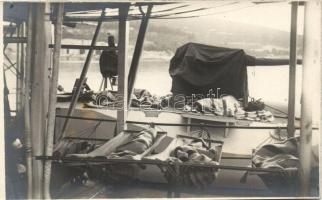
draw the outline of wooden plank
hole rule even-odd
[[[49,96],[48,120],[47,125],[47,131],[45,151],[45,155],[50,156],[52,155],[53,151],[54,135],[56,112],[57,89],[58,83],[58,79],[60,59],[60,48],[62,36],[62,29],[63,7],[63,3],[55,4],[56,12],[56,19],[54,35],[55,41],[55,45],[53,53],[53,59],[52,76],[50,81]],[[51,171],[51,161],[47,160],[44,166],[44,199],[51,199],[50,191]]]
[[[119,14],[120,18],[119,20],[118,49],[119,47],[118,56],[118,92],[119,98],[122,98],[122,108],[118,108],[117,113],[117,133],[119,133],[127,129],[126,122],[127,117],[128,101],[128,56],[128,51],[129,29],[129,23],[127,20],[129,5],[125,6],[123,6],[119,8]]]
[[[129,73],[128,78],[128,97],[130,97],[133,92],[137,73],[140,59],[142,53],[144,42],[146,32],[148,25],[149,20],[152,10],[152,5],[150,6],[148,6],[147,13],[143,16],[140,27],[133,55]],[[128,103],[130,106],[130,98],[128,99]]]
[[[317,70],[316,69],[320,68],[321,44],[321,40],[320,36],[321,32],[321,1],[305,1],[304,26],[304,44],[302,78],[302,85],[301,108],[301,119],[300,142],[300,147],[299,152],[301,165],[300,176],[301,185],[300,194],[302,196],[310,196],[310,184],[312,148],[312,130],[313,94],[314,91],[312,89],[314,85],[318,84],[315,79],[313,75]]]
[[[291,13],[291,22],[290,43],[290,55],[289,76],[289,84],[288,105],[288,127],[287,131],[288,133],[288,137],[294,137],[295,129],[295,111],[296,85],[296,75],[297,53],[297,18],[298,6],[298,2],[292,2]]]
[[[93,52],[93,48],[88,51],[87,57],[85,61],[84,66],[79,79],[79,84],[78,84],[74,94],[73,95],[72,100],[69,107],[67,116],[72,116],[75,108],[78,101],[79,96],[81,91],[82,86],[85,82],[86,77],[90,64]],[[99,32],[101,28],[102,22],[103,21],[98,21],[98,23],[92,40],[91,45],[91,46],[95,46],[97,41]],[[63,126],[62,129],[61,137],[64,136],[64,133],[68,125],[69,119],[68,117],[65,121]],[[104,17],[105,15],[105,10],[102,10],[101,17]]]
[[[94,50],[110,50],[112,51],[117,50],[117,47],[100,46],[82,45],[76,45],[62,44],[61,47],[63,49],[77,49]],[[54,44],[49,44],[48,47],[50,48],[54,48]]]

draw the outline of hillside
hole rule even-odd
[[[165,52],[168,54],[173,54],[178,47],[188,42],[197,42],[211,45],[228,47],[233,48],[241,48],[250,54],[259,57],[287,57],[289,53],[289,33],[282,31],[254,25],[244,24],[222,20],[211,21],[196,19],[190,19],[188,20],[151,20],[149,24],[144,47],[144,50],[149,51]],[[91,39],[95,29],[95,24],[91,25],[87,24],[77,24],[76,28],[70,28],[64,27],[63,37],[66,38],[83,40],[87,41]],[[117,37],[117,22],[110,22],[103,24],[99,39],[100,42],[105,42],[107,37],[107,33],[111,33]],[[133,46],[135,43],[140,23],[139,21],[130,21],[130,46]],[[299,44],[299,53],[302,52],[301,44]],[[303,40],[299,35],[299,43]]]

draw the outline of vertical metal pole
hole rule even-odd
[[[16,72],[17,70],[16,77],[16,115],[19,115],[20,113],[20,96],[21,92],[20,83],[19,85],[21,76],[20,73],[20,44],[18,43],[16,43]],[[21,24],[17,24],[16,27],[16,35],[18,39],[20,36],[20,30]]]
[[[143,17],[142,15],[142,19],[135,47],[133,55],[129,73],[128,80],[128,103],[130,107],[130,103],[131,95],[133,92],[135,81],[140,59],[141,56],[144,43],[145,35],[148,25],[148,24],[152,9],[153,5],[149,5],[147,11],[147,12]]]
[[[298,2],[292,2],[291,11],[291,22],[290,43],[290,55],[289,76],[289,85],[288,106],[288,126],[287,124],[288,137],[293,137],[295,132],[295,107],[296,77],[297,53],[297,22]]]
[[[25,97],[24,98],[24,121],[25,135],[24,133],[25,141],[26,160],[27,174],[27,199],[31,199],[33,195],[33,181],[32,164],[32,147],[31,143],[32,139],[31,140],[30,109],[30,90],[31,68],[31,60],[32,46],[33,24],[33,19],[32,15],[33,11],[33,6],[31,3],[29,6],[28,12],[27,33],[26,59],[25,80],[24,78],[25,83],[24,92]]]
[[[54,137],[55,120],[56,110],[57,89],[58,81],[59,68],[60,58],[61,40],[62,36],[62,30],[63,12],[64,6],[63,8],[63,3],[58,3],[54,5],[58,7],[56,7],[56,19],[54,37],[55,38],[54,42],[53,57],[53,61],[52,76],[50,82],[49,95],[49,108],[48,112],[47,133],[45,151],[46,156],[52,156]],[[51,199],[50,191],[51,169],[51,161],[46,159],[44,169],[44,199]]]
[[[89,69],[90,64],[92,56],[94,50],[91,48],[90,48],[88,52],[86,60],[82,71],[79,80],[79,84],[78,84],[74,94],[70,105],[68,111],[67,116],[72,116],[79,97],[81,90],[83,84],[84,84],[88,69]],[[102,12],[100,19],[98,22],[93,38],[91,43],[91,47],[92,47],[96,45],[96,43],[103,20],[102,20],[105,15],[105,9],[103,9]],[[69,120],[69,118],[66,118],[66,119],[62,128],[61,136],[58,138],[60,138],[63,136],[68,124]]]
[[[119,133],[126,129],[126,123],[128,103],[128,89],[127,91],[128,83],[127,85],[128,77],[128,59],[127,57],[129,33],[129,25],[127,19],[129,9],[129,5],[125,5],[119,8],[119,23],[118,46],[118,94],[122,99],[122,108],[117,109],[117,133]]]
[[[49,85],[49,79],[50,53],[48,48],[48,44],[50,41],[51,32],[50,30],[51,26],[48,13],[49,11],[49,3],[36,3],[34,12],[35,16],[33,21],[34,25],[33,51],[32,56],[32,67],[31,102],[31,118],[32,148],[33,156],[44,155],[45,138],[47,119],[48,107]],[[33,198],[38,199],[43,199],[43,161],[33,159]]]
[[[305,1],[304,26],[304,43],[303,61],[302,84],[301,109],[301,113],[300,146],[299,152],[301,165],[300,174],[301,185],[300,196],[310,196],[310,181],[311,169],[312,135],[312,124],[313,98],[313,92],[312,87],[315,85],[313,75],[317,68],[321,67],[320,64],[320,53],[321,51],[320,46],[321,16],[321,1]]]
[[[20,74],[19,85],[20,91],[20,109],[22,112],[24,105],[24,85],[25,63],[25,45],[24,43],[20,43]],[[20,35],[21,37],[25,37],[25,23],[22,23],[20,29]]]

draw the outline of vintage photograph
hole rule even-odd
[[[2,72],[3,118],[4,160],[5,198],[10,199],[93,199],[122,198],[137,199],[148,198],[273,199],[320,199],[319,176],[321,101],[321,46],[322,2],[317,0],[300,1],[290,0],[259,0],[147,1],[105,0],[96,2],[55,1],[3,1],[2,6]]]

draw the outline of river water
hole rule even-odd
[[[288,66],[257,66],[253,67],[248,67],[248,83],[250,96],[256,99],[261,98],[266,104],[287,112],[288,96],[288,80],[289,74]],[[170,93],[171,85],[172,81],[168,71],[169,67],[169,59],[142,59],[139,68],[136,79],[135,88],[146,89],[153,94],[160,95],[165,95]],[[61,61],[59,72],[59,84],[63,86],[66,92],[71,92],[76,78],[79,78],[84,64],[83,60],[78,61]],[[98,62],[94,59],[91,63],[87,76],[87,82],[93,91],[98,91],[102,78],[99,68]],[[298,65],[297,67],[296,80],[296,116],[300,117],[300,106],[302,66]],[[9,96],[11,106],[11,110],[15,108],[15,76],[10,73],[6,73],[9,89],[11,93]],[[314,118],[319,120],[319,109],[320,89],[318,85],[314,85],[312,89],[314,101]],[[312,80],[320,74],[318,72],[312,75]]]
[[[288,66],[276,66],[268,67],[257,66],[253,67],[248,67],[248,74],[249,92],[251,97],[255,97],[257,99],[261,98],[265,103],[276,107],[285,111],[287,111],[288,94]],[[141,61],[135,84],[135,88],[147,89],[149,91],[153,94],[162,95],[169,94],[171,87],[171,78],[168,71],[169,65],[169,61],[163,60],[156,60],[146,59]],[[62,61],[59,74],[59,82],[65,89],[65,91],[71,91],[74,83],[75,79],[79,77],[84,63],[84,61]],[[94,91],[98,91],[102,78],[99,69],[98,61],[92,62],[87,75],[87,83]],[[301,66],[297,66],[296,100],[296,110],[297,116],[299,116],[300,110],[301,75]]]

